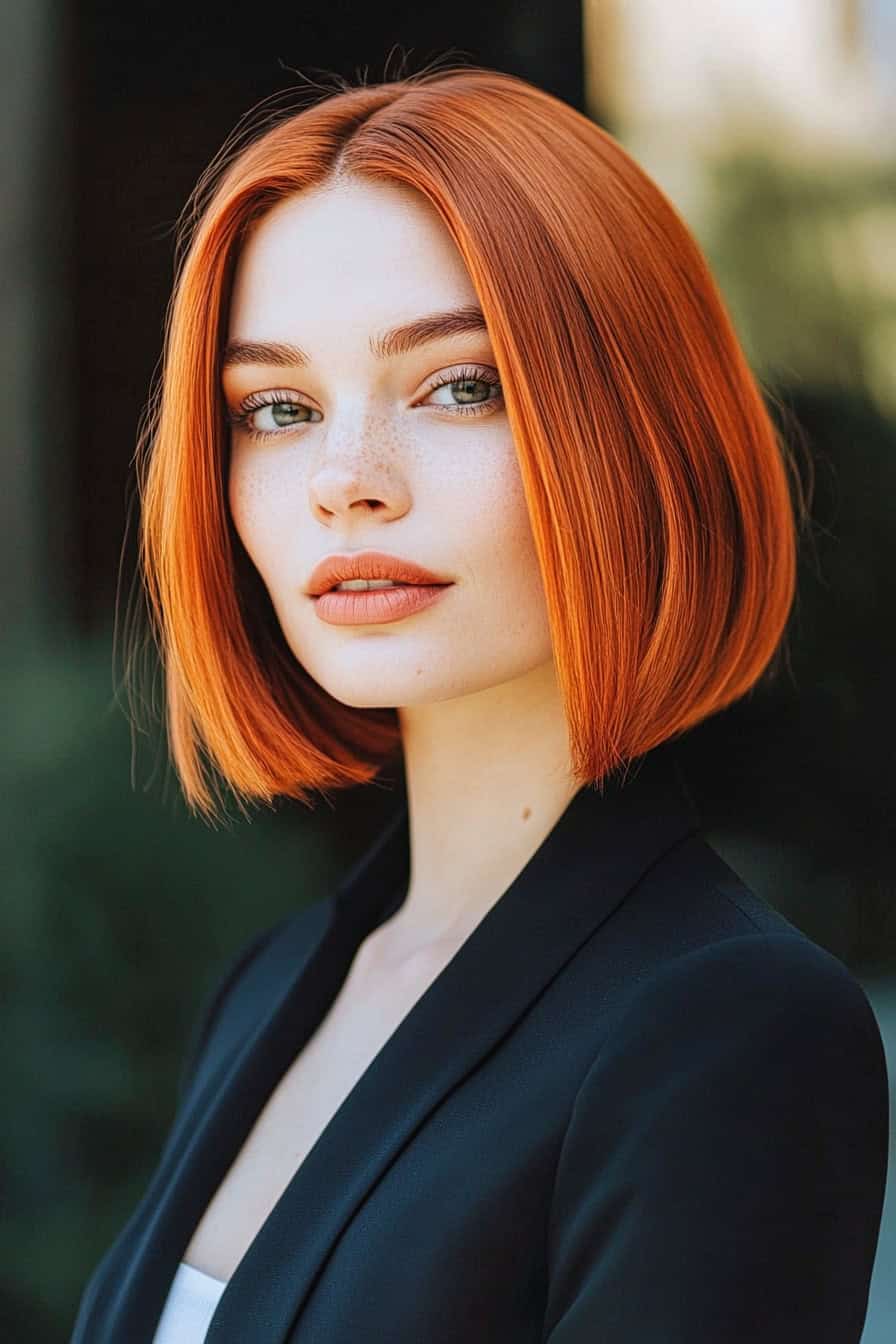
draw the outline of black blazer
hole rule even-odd
[[[581,788],[530,861],[413,1006],[321,1133],[229,1281],[208,1330],[207,1344],[728,1344],[855,1344],[860,1339],[882,1208],[888,1148],[888,1087],[881,1037],[866,996],[842,962],[812,942],[745,886],[705,840],[667,743],[605,789]],[[148,1344],[192,1231],[278,1080],[328,1011],[362,939],[400,906],[409,874],[407,805],[332,893],[255,937],[225,975],[204,1012],[172,1125],[150,1187],[84,1290],[72,1344]]]

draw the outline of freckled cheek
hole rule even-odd
[[[228,487],[228,499],[234,525],[248,553],[265,576],[278,555],[282,558],[285,544],[295,540],[295,513],[290,492],[274,473],[259,471],[237,461],[231,465]]]

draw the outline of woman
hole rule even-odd
[[[297,798],[369,781],[403,757],[408,800],[335,892],[255,937],[206,1003],[184,1074],[178,1110],[149,1190],[86,1287],[73,1344],[268,1344],[368,1340],[531,1344],[859,1341],[887,1171],[887,1081],[879,1032],[865,996],[846,968],[753,894],[707,843],[677,769],[672,738],[745,694],[773,664],[794,595],[796,523],[783,450],[698,247],[668,200],[610,136],[561,101],[512,76],[465,67],[331,92],[227,152],[200,186],[172,300],[161,384],[141,463],[143,568],[166,664],[169,741],[189,806],[215,816],[201,751],[241,800]]]

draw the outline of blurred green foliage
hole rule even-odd
[[[729,148],[706,162],[706,208],[692,224],[724,296],[749,362],[766,384],[794,389],[841,391],[867,400],[882,416],[896,421],[896,157],[869,160],[817,158],[799,162],[768,150]]]

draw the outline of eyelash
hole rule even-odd
[[[310,411],[315,409],[304,402],[276,391],[255,393],[245,399],[238,411],[226,410],[226,417],[230,425],[244,431],[252,439],[267,439],[291,433],[301,426],[312,422],[306,421],[272,430],[260,430],[253,428],[250,424],[252,414],[263,407],[285,405],[304,407]],[[467,381],[480,382],[500,388],[500,380],[491,369],[481,366],[462,366],[428,387],[423,396],[430,395],[441,387]],[[450,415],[476,415],[490,412],[492,408],[503,401],[503,392],[482,402],[466,405],[449,407],[443,405],[435,408]]]

